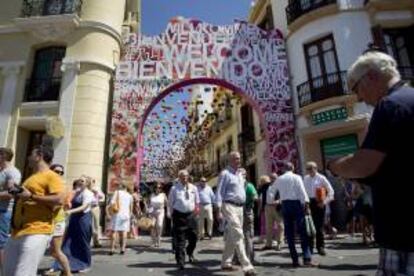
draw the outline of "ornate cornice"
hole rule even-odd
[[[38,17],[16,18],[14,21],[16,25],[21,29],[30,33],[37,38],[43,41],[52,41],[57,40],[69,34],[79,26],[80,22],[80,18],[75,14],[70,14],[68,15],[55,15]]]

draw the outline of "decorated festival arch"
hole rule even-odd
[[[142,160],[142,133],[145,120],[151,120],[148,116],[151,109],[167,94],[182,87],[195,84],[211,84],[221,86],[244,96],[258,113],[265,130],[267,151],[263,157],[267,159],[269,170],[278,171],[284,162],[289,161],[297,163],[298,155],[295,141],[293,108],[289,84],[289,76],[283,35],[277,30],[265,31],[252,24],[241,22],[225,26],[216,26],[193,19],[175,18],[168,23],[166,31],[158,36],[150,37],[131,34],[125,38],[122,56],[116,72],[114,97],[113,102],[108,184],[108,192],[113,191],[115,183],[121,179],[137,185],[139,183],[140,167]]]

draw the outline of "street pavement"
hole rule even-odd
[[[237,272],[227,273],[220,271],[220,263],[223,244],[223,239],[218,237],[211,240],[203,240],[198,243],[195,256],[199,261],[193,265],[189,263],[183,272],[176,269],[174,257],[170,250],[170,238],[164,237],[161,248],[150,248],[150,237],[144,236],[136,240],[129,240],[129,247],[125,255],[116,254],[109,257],[108,241],[104,241],[104,248],[93,250],[93,268],[86,275],[112,276],[147,275],[151,276],[168,275],[187,275],[191,276],[218,275],[242,275],[241,269]],[[343,236],[338,239],[327,241],[327,256],[323,257],[314,254],[314,260],[320,263],[319,268],[292,268],[288,250],[285,245],[280,252],[274,250],[260,251],[262,244],[256,244],[256,268],[259,275],[301,275],[305,276],[344,275],[374,275],[378,256],[378,249],[362,245],[360,237],[352,237]],[[40,267],[40,273],[48,267],[53,259],[45,257]],[[298,252],[301,252],[299,244],[297,244]]]

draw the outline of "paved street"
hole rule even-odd
[[[220,271],[221,250],[223,243],[221,238],[215,238],[211,241],[202,241],[197,245],[196,258],[200,261],[194,265],[188,265],[184,272],[176,270],[173,255],[169,252],[170,246],[169,239],[165,237],[161,249],[154,249],[149,247],[149,241],[148,237],[141,237],[138,241],[130,241],[130,247],[124,256],[117,254],[113,256],[109,256],[107,246],[104,249],[94,250],[93,261],[94,263],[92,271],[87,275],[112,275],[118,275],[122,276],[133,275],[198,275],[241,275],[241,272],[229,273],[226,274]],[[377,261],[378,250],[374,248],[367,248],[361,245],[360,238],[345,238],[343,237],[334,241],[328,241],[327,252],[329,256],[323,257],[316,256],[315,259],[321,264],[319,268],[305,268],[293,269],[289,267],[290,261],[288,251],[285,246],[281,252],[271,251],[257,251],[257,260],[258,263],[256,267],[259,275],[316,275],[374,275]],[[42,264],[40,269],[44,270],[50,264],[51,260],[48,256]],[[264,245],[257,245],[258,249]]]

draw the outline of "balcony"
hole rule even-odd
[[[291,0],[289,5],[287,6],[286,11],[287,18],[288,24],[290,24],[298,18],[303,15],[307,13],[325,6],[336,3],[338,1],[334,0]]]
[[[24,102],[31,102],[54,101],[58,101],[59,97],[61,82],[61,77],[57,78],[39,79],[34,79],[28,80],[26,84]]]
[[[82,0],[23,0],[22,17],[45,16],[53,15],[74,14],[80,15],[81,8],[82,4]]]
[[[350,92],[347,86],[346,75],[346,71],[339,72],[323,75],[312,79],[297,86],[297,90],[299,106],[301,108],[307,105],[323,100],[334,97],[347,95],[351,93]]]
[[[20,17],[13,19],[16,25],[23,30],[31,34],[41,41],[47,42],[60,39],[68,35],[76,29],[80,24],[80,14],[83,0],[24,0]]]

